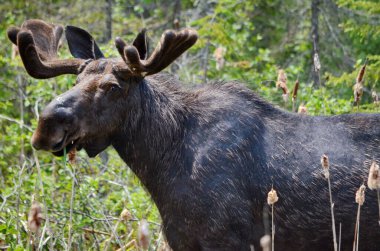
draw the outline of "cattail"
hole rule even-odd
[[[120,215],[120,219],[124,221],[128,221],[132,219],[132,216],[129,210],[125,208],[125,210],[124,208]]]
[[[147,250],[149,247],[150,238],[148,222],[144,219],[140,221],[138,231],[138,241],[139,245],[142,249]]]
[[[260,246],[262,247],[262,251],[271,251],[271,239],[270,235],[264,235],[260,240]]]
[[[220,70],[224,67],[225,61],[224,57],[226,49],[222,47],[219,47],[215,49],[214,54],[213,54],[216,61],[216,70]]]
[[[295,85],[293,89],[292,96],[292,98],[293,102],[294,102],[297,96],[297,94],[299,86],[299,80],[297,79],[295,83]]]
[[[267,201],[269,205],[273,205],[277,202],[279,198],[278,198],[276,190],[275,190],[272,188],[268,193]]]
[[[360,218],[360,209],[363,204],[365,200],[365,190],[366,188],[364,184],[360,186],[355,195],[355,200],[357,204],[358,202],[358,207],[356,223],[355,229],[354,240],[353,249],[354,251],[358,251],[359,243],[359,236]]]
[[[366,61],[364,64],[361,68],[356,79],[356,83],[362,83],[364,75],[366,70],[367,60]]]
[[[322,155],[321,159],[321,163],[323,170],[325,178],[328,179],[329,177],[329,161],[328,156],[324,154],[325,155]]]
[[[307,107],[303,104],[301,104],[298,109],[298,113],[301,114],[307,114]]]
[[[332,197],[331,186],[330,178],[329,165],[329,159],[327,155],[323,154],[321,158],[321,163],[323,171],[325,177],[328,181],[328,186],[330,202],[331,215],[332,221],[333,240],[334,247],[334,251],[337,251],[337,244],[336,231],[335,224],[334,209],[334,205]]]
[[[292,111],[295,112],[296,112],[295,103],[296,99],[299,86],[299,82],[298,77],[295,83],[295,85],[292,92],[292,106],[293,104]]]
[[[359,189],[357,190],[355,198],[356,203],[357,203],[361,206],[362,206],[365,200],[365,189],[366,189],[365,185],[361,185]]]
[[[285,71],[283,69],[279,69],[278,72],[278,76],[276,84],[277,88],[282,88],[286,86],[287,82],[287,77]]]
[[[272,235],[271,239],[272,243],[271,247],[272,251],[274,251],[274,237],[275,233],[274,216],[274,205],[278,200],[277,192],[272,188],[268,193],[267,201],[270,206],[271,206],[272,214]]]
[[[287,77],[285,71],[283,69],[279,69],[278,74],[278,78],[276,84],[277,88],[281,88],[283,92],[282,96],[285,103],[288,101],[289,95],[289,91],[287,87]]]
[[[368,180],[367,184],[369,189],[374,190],[376,190],[377,194],[378,205],[379,211],[379,215],[378,222],[380,226],[380,172],[379,174],[380,169],[379,165],[374,161],[373,160],[369,170]]]
[[[315,72],[319,72],[321,68],[321,66],[318,53],[314,53],[314,59],[313,57],[314,65]]]
[[[31,208],[28,215],[28,227],[31,232],[36,233],[37,233],[41,226],[41,223],[43,218],[41,205],[37,202],[35,200],[32,204]]]
[[[377,165],[375,161],[373,161],[371,165],[369,170],[368,181],[368,188],[372,190],[375,190],[380,189],[380,175],[379,170],[380,168],[378,164]]]
[[[364,65],[361,68],[356,79],[356,82],[353,88],[354,90],[354,101],[358,106],[363,94],[363,79],[366,69],[367,60]]]

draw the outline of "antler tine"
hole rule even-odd
[[[120,37],[116,37],[115,41],[115,45],[119,53],[125,62],[126,62],[126,59],[124,53],[124,49],[127,45]]]
[[[160,43],[157,46],[150,57],[146,60],[141,60],[140,57],[139,52],[135,46],[126,45],[121,39],[116,39],[116,47],[131,71],[135,74],[145,76],[154,74],[159,72],[165,68],[196,42],[198,38],[196,30],[190,29],[184,29],[184,30],[177,32],[171,30],[167,31],[162,35]]]
[[[27,20],[20,28],[14,27],[10,28],[7,32],[9,38],[14,44],[18,46],[19,52],[25,68],[30,75],[35,78],[42,79],[49,78],[64,74],[78,74],[78,69],[85,60],[79,59],[57,59],[58,44],[63,32],[63,27],[54,25],[48,24],[41,20]]]
[[[171,39],[165,39],[165,42],[167,45],[156,48],[149,59],[147,63],[150,67],[155,68],[157,72],[162,70],[166,67],[193,45],[194,45],[198,38],[197,32],[192,29],[185,29],[181,31],[176,33],[175,32],[175,37]],[[166,33],[162,36],[166,37]]]
[[[124,61],[127,65],[129,69],[128,71],[130,73],[128,74],[141,75],[142,72],[144,72],[144,66],[141,62],[140,55],[137,48],[135,46],[131,45],[127,45],[121,38],[117,37],[115,40],[115,46],[116,46],[119,53],[122,57]]]

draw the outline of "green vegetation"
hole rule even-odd
[[[65,25],[69,24],[85,28],[94,36],[107,56],[118,56],[112,41],[117,35],[130,42],[141,28],[147,27],[154,47],[164,29],[191,26],[198,30],[201,39],[192,49],[173,64],[168,71],[176,74],[190,86],[218,80],[237,80],[246,84],[261,96],[284,109],[292,110],[291,91],[298,78],[300,83],[295,108],[304,103],[310,115],[326,115],[359,112],[380,112],[380,106],[373,103],[372,93],[380,93],[380,5],[377,0],[320,0],[304,1],[295,0],[245,1],[227,0],[211,1],[185,0],[181,1],[127,0],[90,1],[56,0],[12,0],[0,5],[0,209],[0,249],[7,246],[9,250],[41,249],[61,250],[66,249],[81,250],[103,250],[106,246],[115,250],[138,238],[138,224],[143,219],[148,220],[150,231],[150,250],[164,249],[164,240],[161,234],[159,213],[139,181],[111,148],[94,159],[89,159],[84,152],[78,152],[76,164],[67,163],[63,158],[55,158],[49,153],[32,151],[30,139],[37,122],[38,114],[53,97],[69,89],[75,81],[74,76],[63,76],[50,80],[35,80],[27,75],[17,54],[6,35],[7,28],[12,25],[20,26],[25,19],[36,18]],[[359,71],[367,58],[368,63],[364,77],[364,92],[358,109],[354,104],[353,88]],[[42,206],[41,225],[35,234],[27,229],[28,216],[34,200]],[[287,75],[287,87],[290,93],[289,101],[284,103],[281,90],[276,87],[278,69],[284,69]],[[321,67],[316,83],[313,63],[314,49],[319,54]],[[119,219],[123,209],[128,209],[132,217],[127,221]],[[71,57],[64,43],[59,55],[64,58]],[[313,12],[317,22],[317,28],[312,22]],[[132,250],[137,248],[133,243],[127,247]]]

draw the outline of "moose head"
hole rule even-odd
[[[40,116],[37,128],[32,137],[32,144],[35,149],[50,151],[55,155],[62,156],[67,150],[84,148],[91,158],[111,144],[112,139],[117,131],[121,130],[123,121],[128,115],[128,110],[133,109],[133,104],[136,100],[129,97],[139,95],[139,87],[146,76],[160,72],[170,64],[197,41],[197,33],[191,29],[185,29],[179,32],[167,31],[163,34],[160,42],[151,55],[148,58],[148,49],[146,31],[142,30],[131,45],[126,44],[121,38],[115,38],[115,45],[122,58],[105,58],[91,35],[86,31],[80,28],[72,26],[66,26],[65,33],[70,52],[75,57],[71,59],[59,59],[57,55],[58,45],[64,30],[63,26],[50,24],[40,20],[28,20],[22,24],[21,28],[13,27],[8,30],[8,37],[17,47],[26,70],[30,76],[39,79],[52,78],[64,74],[74,74],[78,76],[73,88],[53,100],[43,111]]]

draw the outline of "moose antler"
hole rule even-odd
[[[150,57],[146,60],[142,59],[138,48],[133,45],[128,45],[120,38],[116,38],[115,44],[124,61],[127,65],[132,74],[143,76],[150,75],[160,72],[170,64],[197,41],[198,37],[197,32],[192,29],[184,29],[184,30],[177,32],[169,30],[162,35],[160,43],[157,46]]]
[[[20,28],[14,27],[9,28],[7,32],[9,39],[17,46],[25,68],[32,77],[40,79],[50,78],[64,74],[78,74],[79,67],[86,61],[82,59],[58,59],[57,53],[59,42],[63,32],[63,26],[57,25],[49,24],[41,20],[26,20]]]

